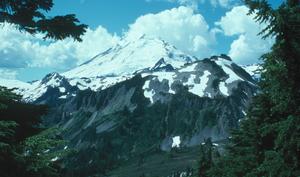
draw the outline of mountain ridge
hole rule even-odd
[[[62,129],[62,136],[69,141],[68,147],[79,151],[75,156],[66,160],[67,174],[71,176],[91,176],[108,174],[112,172],[110,176],[124,176],[139,177],[145,174],[157,176],[172,174],[175,170],[183,172],[187,167],[191,168],[196,162],[190,151],[196,152],[196,147],[202,143],[207,138],[211,138],[215,144],[226,140],[231,129],[239,128],[239,123],[245,118],[247,108],[258,89],[255,79],[240,66],[234,63],[231,58],[225,55],[215,56],[201,60],[181,53],[175,47],[171,47],[173,51],[167,54],[164,47],[165,43],[160,40],[150,40],[143,38],[141,42],[136,40],[136,44],[150,44],[149,49],[146,45],[142,45],[143,50],[138,51],[139,48],[126,49],[130,44],[126,44],[124,52],[122,47],[118,46],[114,49],[107,50],[104,54],[98,55],[89,61],[65,73],[50,73],[40,80],[30,83],[25,83],[16,82],[20,88],[14,91],[23,95],[23,100],[36,104],[48,104],[49,112],[43,119],[44,126],[55,126]],[[182,162],[173,161],[174,166],[162,163],[161,160],[153,159],[158,163],[150,168],[142,165],[149,159],[156,156],[170,159],[169,154],[181,150],[186,152],[177,156],[184,158]],[[123,58],[126,62],[116,64],[114,59],[106,56],[121,56],[129,51],[129,55],[123,55],[130,58]],[[155,172],[148,170],[161,166],[161,171]],[[133,63],[133,67],[127,68],[125,63],[137,62],[142,63]],[[14,87],[13,83],[5,82],[10,88]],[[153,57],[145,63],[149,53]],[[102,66],[97,62],[105,62],[109,63]],[[105,72],[100,68],[109,66]],[[163,48],[156,53],[158,46]],[[189,154],[187,159],[182,157]],[[160,44],[154,48],[153,44]],[[186,163],[185,167],[179,166]],[[90,73],[86,75],[82,73]]]
[[[58,88],[62,94],[58,94],[61,100],[71,96],[74,96],[78,90],[90,89],[95,91],[105,89],[117,83],[127,80],[140,73],[147,73],[163,71],[166,74],[180,68],[184,67],[190,63],[200,61],[195,56],[186,55],[175,47],[162,40],[149,38],[146,36],[142,36],[138,41],[126,41],[118,44],[114,47],[102,52],[86,62],[66,72],[60,74],[55,72],[47,75],[41,80],[35,81],[30,83],[26,83],[19,81],[0,80],[0,85],[7,86],[8,88],[19,87],[15,92],[23,95],[24,100],[28,102],[33,102],[46,93],[48,88]],[[223,54],[219,56],[213,56],[209,59],[220,65],[226,61],[228,63],[223,66],[229,76],[236,74],[226,67],[233,63],[229,57]],[[226,92],[225,83],[221,82],[222,89],[224,93]],[[135,67],[128,68],[129,64]],[[253,74],[253,68],[249,72]],[[121,63],[119,60],[126,61]],[[107,68],[104,72],[103,68]],[[236,79],[240,79],[237,76]]]

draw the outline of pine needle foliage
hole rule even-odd
[[[225,177],[300,177],[300,74],[300,4],[299,0],[285,0],[277,9],[273,9],[269,3],[265,0],[245,0],[246,5],[249,7],[249,14],[254,14],[256,22],[267,24],[267,27],[258,34],[265,38],[271,37],[275,38],[275,43],[269,53],[264,54],[261,58],[263,62],[261,79],[259,83],[261,90],[259,94],[255,97],[252,105],[248,112],[246,119],[242,122],[239,129],[233,131],[225,154],[214,162],[212,167],[202,176]]]

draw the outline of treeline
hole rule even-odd
[[[269,53],[264,54],[261,58],[263,62],[261,79],[259,83],[261,91],[254,99],[253,103],[247,114],[246,119],[242,121],[240,128],[233,131],[230,138],[224,155],[218,157],[217,149],[212,146],[209,142],[202,146],[202,152],[197,176],[202,177],[300,177],[300,4],[299,0],[285,0],[277,9],[273,9],[266,0],[245,0],[246,5],[250,8],[249,14],[256,14],[255,18],[258,22],[268,24],[266,28],[262,30],[260,34],[264,38],[271,37],[275,37],[275,43]]]

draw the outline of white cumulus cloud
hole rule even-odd
[[[178,3],[178,4],[191,7],[195,10],[197,10],[200,4],[203,4],[207,2],[213,6],[214,7],[219,7],[228,8],[235,4],[239,2],[240,1],[234,0],[146,0],[147,2],[156,1],[165,1],[174,3]]]
[[[130,24],[128,30],[124,32],[122,36],[113,35],[104,28],[100,26],[94,30],[90,29],[84,34],[82,43],[73,41],[72,39],[67,39],[60,41],[47,41],[43,40],[41,35],[33,36],[29,34],[21,32],[12,26],[5,24],[0,24],[0,73],[2,78],[14,78],[18,73],[18,69],[31,67],[40,68],[54,68],[58,71],[64,71],[72,68],[82,63],[101,52],[117,44],[122,38],[126,40],[136,40],[143,35],[154,38],[160,38],[168,42],[184,52],[202,58],[209,56],[216,53],[213,49],[219,41],[216,40],[215,34],[220,32],[227,36],[237,38],[231,43],[229,54],[235,61],[241,64],[248,64],[256,62],[260,55],[267,52],[273,44],[273,39],[262,40],[257,34],[263,27],[255,22],[252,16],[247,16],[248,9],[244,6],[240,6],[234,7],[223,16],[216,24],[217,28],[211,28],[201,14],[194,10],[192,6],[205,1],[206,0],[168,0],[171,1],[177,1],[182,4],[192,3],[188,6],[182,6],[168,10],[165,10],[155,14],[148,14],[140,16],[133,24]],[[231,2],[231,0],[215,0],[218,4],[223,3]]]
[[[211,46],[215,43],[215,39],[214,30],[209,29],[209,26],[202,15],[194,12],[190,7],[181,6],[180,7],[167,10],[161,12],[156,14],[147,14],[138,18],[133,24],[129,25],[129,30],[125,34],[125,38],[129,40],[135,40],[144,35],[155,38],[160,38],[166,41],[175,46],[181,50],[190,54],[200,57],[205,57],[211,54],[212,50]]]
[[[260,56],[265,53],[269,51],[275,40],[271,38],[264,40],[257,34],[266,26],[263,24],[259,24],[253,19],[255,15],[247,15],[248,9],[246,6],[236,6],[228,12],[216,23],[222,30],[225,36],[237,36],[237,39],[233,41],[230,47],[229,56],[233,58],[233,60],[240,64],[251,64],[257,62]]]
[[[17,74],[18,74],[16,70],[12,69],[2,68],[0,68],[0,78],[9,79],[16,79]]]
[[[0,68],[5,68],[8,74],[6,78],[10,78],[16,75],[18,70],[22,68],[28,68],[32,67],[39,68],[54,68],[58,71],[64,71],[72,68],[82,63],[101,52],[117,44],[122,37],[128,40],[135,40],[144,34],[153,38],[160,38],[168,42],[183,51],[199,57],[206,57],[212,54],[212,47],[215,42],[215,31],[210,29],[202,14],[197,13],[190,7],[180,6],[180,7],[162,11],[155,14],[147,14],[139,17],[133,24],[129,25],[128,31],[124,32],[123,36],[119,36],[111,34],[104,28],[100,26],[96,30],[88,29],[82,38],[82,42],[76,42],[72,39],[67,39],[60,41],[46,41],[42,39],[42,35],[33,36],[18,30],[13,25],[3,24],[0,27],[0,56]]]
[[[94,30],[88,29],[82,38],[83,42],[77,42],[72,39],[67,39],[60,41],[46,41],[42,39],[41,35],[34,36],[17,30],[14,26],[6,24],[1,24],[0,29],[0,68],[7,68],[2,72],[12,73],[7,70],[16,72],[19,68],[36,67],[46,67],[55,68],[59,71],[69,69],[87,60],[106,49],[114,45],[119,41],[120,38],[107,32],[107,30],[100,26]],[[10,78],[13,74],[8,74]]]

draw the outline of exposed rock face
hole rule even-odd
[[[138,41],[118,45],[98,55],[89,61],[63,74],[53,73],[47,75],[44,79],[30,83],[22,83],[18,81],[6,82],[10,88],[14,87],[12,83],[17,83],[18,93],[22,93],[25,101],[41,104],[49,104],[50,112],[44,119],[46,125],[62,127],[64,137],[71,142],[69,146],[79,151],[77,155],[69,159],[67,164],[69,176],[90,176],[94,174],[103,174],[121,165],[135,161],[142,161],[151,155],[171,152],[176,148],[184,149],[191,158],[190,149],[203,142],[205,138],[211,137],[214,142],[226,139],[230,129],[238,128],[240,120],[244,118],[252,97],[257,92],[256,81],[244,69],[237,65],[226,55],[216,56],[201,60],[191,56],[183,54],[174,47],[161,40],[148,40],[143,37]],[[134,174],[118,173],[118,176],[138,176],[139,173]],[[172,170],[176,170],[177,166],[172,166]],[[0,80],[0,85],[4,84]],[[152,167],[157,169],[157,165]]]
[[[79,150],[79,156],[71,164],[78,167],[77,171],[83,171],[92,165],[87,162],[102,164],[104,168],[110,169],[109,164],[124,161],[144,153],[160,151],[171,151],[174,137],[180,137],[180,147],[183,148],[198,145],[206,138],[210,137],[216,142],[227,138],[230,129],[238,127],[239,121],[245,117],[245,112],[256,90],[255,81],[241,68],[230,61],[219,58],[213,59],[207,59],[190,63],[181,68],[170,71],[163,71],[143,72],[131,78],[98,92],[87,90],[78,92],[76,96],[66,99],[64,104],[54,108],[52,112],[47,118],[47,123],[58,125],[63,128],[66,137],[75,149]]]

